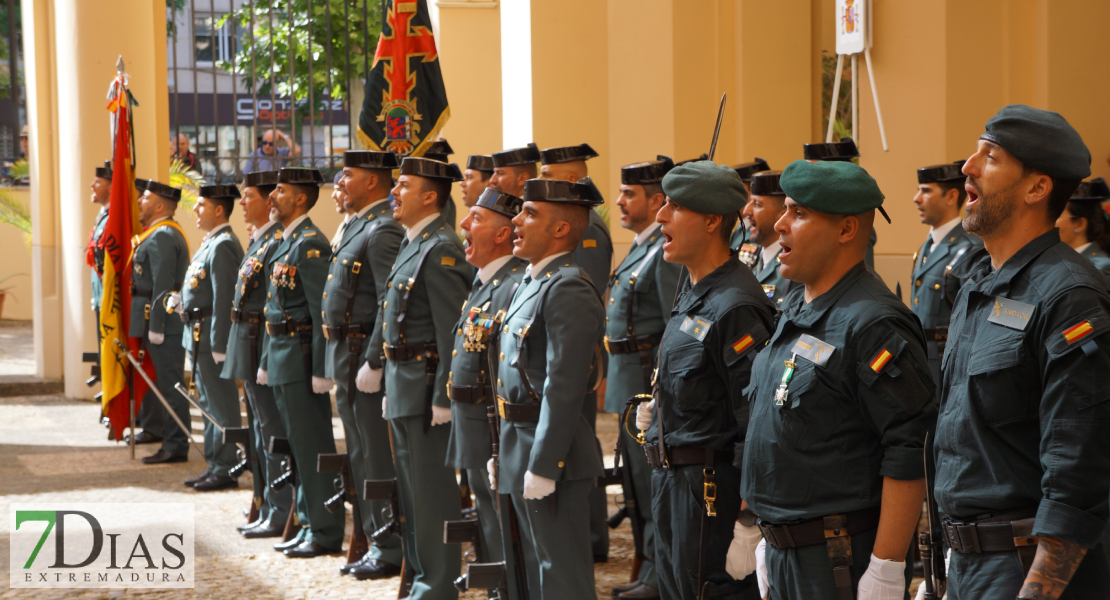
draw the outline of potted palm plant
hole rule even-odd
[[[10,285],[5,287],[0,287],[0,319],[2,319],[4,301],[10,290],[15,287]],[[0,285],[13,277],[21,275],[27,275],[24,273],[16,273],[0,278]],[[12,298],[15,298],[14,294]]]

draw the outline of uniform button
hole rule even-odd
[[[505,356],[504,353],[500,353],[499,355],[499,359],[500,361],[504,361],[505,360]]]
[[[919,300],[918,298],[914,298],[914,303],[915,305],[919,304]]]
[[[387,288],[390,288],[392,283],[390,280],[388,283],[387,281]]]
[[[335,258],[334,257],[332,262],[335,263],[336,263],[337,259]]]
[[[915,281],[916,285],[916,286],[920,287],[922,284],[922,280],[919,279]]]
[[[269,293],[268,291],[268,298],[272,298],[272,293]]]
[[[268,308],[264,307],[264,308],[263,312],[266,313],[264,312],[268,312]]]
[[[333,279],[333,275],[331,274],[329,274],[327,278],[328,282],[329,281]]]
[[[609,304],[612,305],[614,303],[614,299],[612,298],[610,298]]]
[[[941,286],[939,285],[941,284],[934,284],[934,288],[935,290],[939,290]]]
[[[457,356],[457,350],[453,350],[452,352],[452,356],[454,357]]]
[[[384,308],[388,306],[388,301],[383,301],[383,308]]]
[[[504,327],[503,328],[503,333],[507,333],[509,332],[509,328],[506,326]]]
[[[498,387],[502,387],[502,379],[501,381],[498,377],[497,382]]]
[[[386,325],[387,324],[383,323],[382,328],[384,330],[386,330]]]
[[[462,329],[460,328],[458,329],[457,330],[457,336],[461,336],[462,334]]]
[[[325,299],[327,298],[327,292],[324,292],[322,297]]]
[[[564,466],[564,462],[563,461],[559,461],[558,463],[558,467],[561,468],[565,467]]]

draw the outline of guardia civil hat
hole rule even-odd
[[[545,149],[540,152],[542,164],[546,165],[578,161],[585,161],[600,155],[586,143],[575,146],[560,147]]]
[[[782,171],[776,171],[768,170],[753,174],[750,184],[751,195],[770,196],[786,196],[780,185],[780,179]]]
[[[833,161],[851,161],[851,159],[859,156],[858,147],[852,138],[841,138],[840,142],[804,144],[804,160]]]
[[[621,168],[621,182],[625,185],[638,185],[660,183],[665,175],[675,166],[671,158],[663,155],[658,155],[656,160],[627,165]]]
[[[111,161],[104,161],[104,167],[95,167],[95,177],[110,180],[112,179],[112,174]]]
[[[490,173],[494,172],[494,162],[492,156],[486,155],[469,155],[467,163],[467,169]]]
[[[277,183],[283,183],[302,186],[321,186],[325,182],[319,169],[313,168],[293,167],[291,168],[282,168],[278,173],[278,179]]]
[[[756,157],[753,162],[744,163],[732,166],[744,183],[750,183],[752,179],[753,174],[758,172],[770,170],[768,163],[762,158]]]
[[[530,143],[525,147],[506,150],[492,154],[494,167],[518,166],[522,165],[533,164],[540,161],[540,153],[535,143]]]
[[[396,155],[392,152],[353,150],[348,150],[343,153],[344,167],[380,170],[392,170],[400,167]]]
[[[918,169],[917,175],[919,183],[924,184],[928,183],[951,182],[966,179],[966,176],[962,172],[962,168],[966,160],[959,160],[949,164],[935,165]]]
[[[1081,182],[1069,200],[1070,201],[1087,202],[1085,201],[1100,202],[1110,199],[1110,188],[1102,177],[1099,177],[1088,181]]]
[[[511,219],[518,215],[521,211],[522,207],[524,201],[520,198],[491,188],[486,188],[480,196],[475,205],[485,208],[503,215]]]
[[[199,196],[203,198],[214,199],[237,199],[241,197],[239,190],[235,185],[213,185],[211,186],[202,186],[199,190]]]
[[[812,163],[802,160],[796,160],[783,170],[779,180],[780,186],[789,198],[801,205],[827,214],[848,215],[860,214],[877,208],[889,222],[889,217],[881,205],[884,199],[876,181],[861,167],[850,162],[836,161],[823,161]]]
[[[457,165],[453,163],[449,164],[439,161],[417,157],[407,157],[401,162],[400,175],[412,175],[436,179],[443,179],[451,181],[462,181],[462,175],[460,170]]]
[[[455,153],[446,139],[439,139],[432,142],[422,157],[443,162],[447,162],[450,155]]]
[[[145,191],[161,196],[174,201],[179,201],[181,198],[181,189],[152,180],[148,180],[146,186]]]
[[[979,137],[1001,147],[1027,166],[1059,179],[1080,180],[1090,176],[1091,154],[1078,132],[1058,113],[1034,108],[1024,105],[1010,105],[1003,108],[986,122],[986,131]]]
[[[259,171],[245,174],[244,183],[244,187],[251,187],[275,185],[278,183],[278,171]]]
[[[534,201],[553,202],[590,208],[602,204],[604,201],[599,191],[588,176],[573,183],[561,180],[531,179],[525,182],[523,201]]]
[[[720,165],[708,160],[701,160],[678,165],[668,172],[662,181],[662,188],[670,201],[701,214],[725,215],[739,212],[747,201],[748,194],[739,175],[731,167]]]
[[[149,180],[139,178],[135,178],[135,186],[138,191],[140,195],[146,191]]]

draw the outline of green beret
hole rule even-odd
[[[747,192],[740,177],[732,168],[706,160],[701,160],[680,165],[670,170],[662,179],[662,188],[669,199],[679,205],[702,214],[725,215],[739,212],[747,201]]]
[[[979,138],[997,144],[1028,167],[1035,169],[1055,178],[1070,180],[1082,180],[1090,175],[1091,155],[1078,132],[1058,113],[1037,109],[1024,105],[1011,105],[1003,108],[986,123],[986,132]]]
[[[886,216],[881,206],[884,199],[876,181],[861,167],[850,162],[836,161],[823,161],[812,163],[797,159],[782,172],[779,183],[786,195],[800,205],[825,213],[841,215],[854,215],[878,208]]]

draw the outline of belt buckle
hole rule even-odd
[[[505,407],[507,400],[501,396],[497,396],[498,411],[500,418],[504,420],[508,420],[506,416]]]
[[[357,261],[356,261],[352,263],[351,272],[354,274],[359,274],[360,272],[361,267],[361,263]]]
[[[329,340],[331,339],[329,329],[330,331],[331,327],[324,325],[322,328],[325,339]]]
[[[144,319],[149,321],[150,317],[150,313],[151,305],[150,303],[146,303],[144,306]]]

